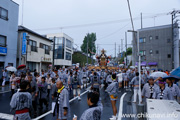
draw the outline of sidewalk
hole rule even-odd
[[[11,90],[11,86],[8,84],[4,87],[0,87],[0,93],[6,92]]]

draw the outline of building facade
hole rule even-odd
[[[47,34],[46,37],[52,40],[56,39],[55,40],[54,56],[54,66],[58,68],[61,67],[63,67],[72,66],[72,62],[73,46],[73,39],[64,33],[59,33],[55,34]],[[53,44],[52,45],[53,47]]]
[[[42,70],[40,69],[47,70],[50,65],[51,67],[52,61],[52,57],[53,53],[52,50],[51,45],[53,41],[27,28],[23,26],[19,26],[18,29],[18,41],[17,58],[17,65],[26,64],[28,69],[28,66],[31,71],[32,71],[36,69],[38,73],[39,72]]]
[[[175,57],[174,56],[177,51],[179,54],[179,48],[178,48],[175,53],[174,50],[175,39],[177,39],[178,37],[178,43],[175,44],[179,44],[179,40],[179,36],[175,36],[177,37],[172,39],[172,25],[163,25],[165,26],[160,26],[147,28],[139,29],[137,33],[139,33],[139,41],[141,60],[141,66],[148,66],[151,68],[166,70],[172,70],[174,67],[174,61],[179,61],[179,55]],[[133,65],[137,65],[138,60],[137,43],[137,34],[134,33],[133,36]],[[179,33],[178,29],[174,30],[175,33]],[[180,62],[176,62],[176,66],[178,63]]]
[[[17,51],[17,38],[18,32],[17,34],[18,28],[18,21],[19,5],[11,0],[0,0],[0,70],[5,68],[7,66],[12,66],[16,67],[16,59],[12,59],[16,57]],[[2,75],[2,72],[0,72],[0,79]]]

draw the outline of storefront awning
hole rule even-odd
[[[156,62],[149,62],[148,65],[151,66],[157,66],[158,63]]]
[[[144,61],[145,62],[141,62],[141,66],[146,66],[147,63]],[[138,63],[137,61],[135,65],[136,65],[137,67]]]

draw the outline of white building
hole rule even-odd
[[[50,64],[51,66],[52,62],[52,57],[53,53],[51,49],[51,45],[53,42],[53,41],[31,30],[23,26],[19,26],[18,31],[18,42],[17,59],[17,65],[26,64],[32,72],[35,68],[37,71],[38,72],[40,72],[41,69],[47,70]],[[25,42],[22,41],[26,40],[25,41]]]
[[[55,37],[55,44],[54,59],[54,65],[56,68],[63,67],[72,66],[72,62],[73,46],[73,39],[64,33],[58,33],[54,34],[47,34],[46,37],[52,40],[54,40]],[[53,47],[53,44],[52,45]]]

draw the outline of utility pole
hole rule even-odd
[[[172,69],[177,69],[175,68],[179,67],[179,43],[178,42],[180,41],[176,40],[175,39],[176,36],[174,36],[174,30],[175,30],[177,26],[176,27],[176,23],[174,23],[174,21],[176,18],[177,17],[176,14],[180,14],[180,10],[174,10],[171,12],[172,20],[172,39],[171,37],[172,41]]]
[[[87,68],[88,66],[88,44],[89,36],[89,32],[87,35]]]
[[[55,52],[55,44],[56,36],[54,36],[53,45],[53,59],[52,64],[52,68],[54,68],[54,58],[55,54],[54,56]]]
[[[137,33],[137,39],[138,47],[137,45],[138,49],[138,59],[139,57],[138,65],[139,79],[139,99],[141,97],[141,74],[140,76],[141,70],[141,56],[140,51],[139,38],[139,31],[135,32]],[[139,100],[139,105],[141,105],[141,101]]]
[[[21,25],[23,26],[23,22],[24,12],[24,0],[22,0],[22,19],[21,23],[22,21]]]
[[[96,53],[98,56],[98,43],[97,45],[97,49]]]
[[[125,38],[126,50],[126,67],[127,65],[127,32],[125,32]]]
[[[121,39],[121,54],[123,54],[123,39]]]
[[[128,32],[132,32],[137,34],[137,40],[136,38],[137,42],[137,46],[138,56],[139,61],[138,59],[138,65],[139,79],[139,99],[141,97],[141,74],[140,76],[141,70],[141,57],[140,50],[139,46],[140,48],[139,43],[139,31],[136,31],[128,30]],[[139,100],[139,105],[141,105],[141,101]]]
[[[116,41],[115,43],[115,59],[116,57]]]
[[[92,50],[91,53],[92,51],[91,56],[91,62],[93,66],[93,38],[92,40],[92,44],[91,42],[92,48]]]
[[[173,49],[174,45],[174,36],[173,38],[174,34],[174,24],[173,23],[175,14],[173,13],[176,11],[174,11],[170,14],[172,14],[172,70],[174,67],[173,68],[174,64],[174,60],[173,57],[174,51],[173,53],[174,47]]]
[[[141,15],[141,30],[143,27],[142,16],[142,12]]]

